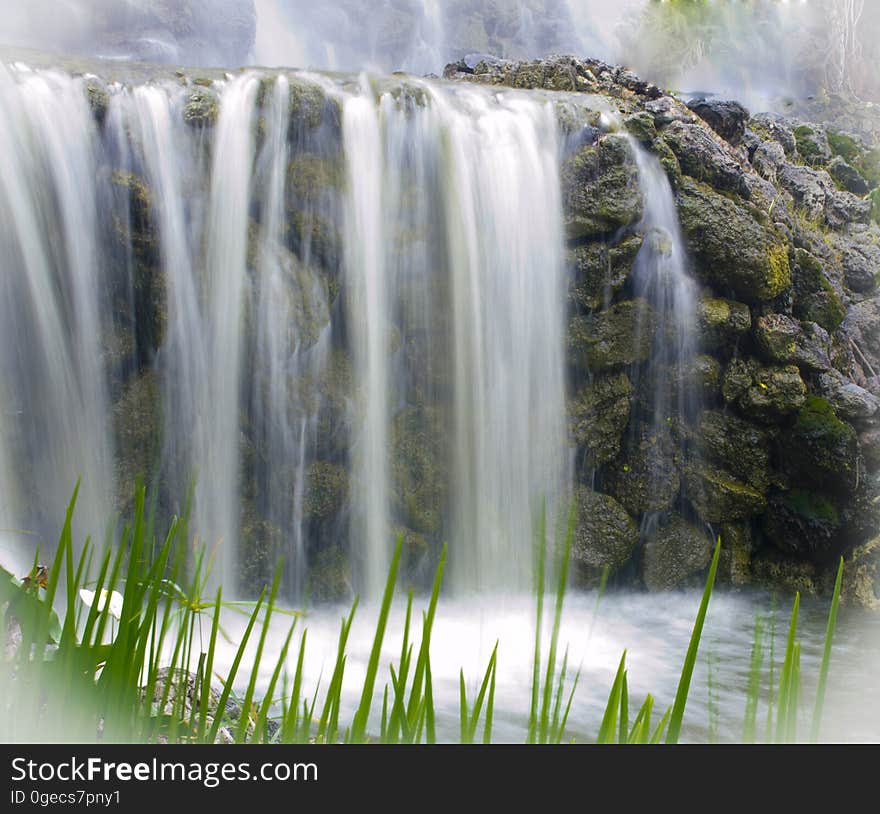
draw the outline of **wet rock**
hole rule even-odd
[[[116,479],[118,504],[120,508],[127,506],[134,496],[136,485],[140,479],[146,481],[156,469],[161,448],[162,412],[162,392],[158,372],[148,369],[124,387],[119,398],[113,405],[112,414],[116,455]]]
[[[807,388],[796,366],[763,366],[755,360],[734,359],[727,365],[722,383],[722,395],[725,401],[736,405],[743,414],[760,421],[772,423],[802,407],[805,401]]]
[[[668,429],[664,429],[655,434],[646,430],[627,438],[623,449],[617,460],[608,466],[605,485],[606,491],[618,500],[631,515],[638,516],[646,512],[660,511],[671,506],[677,497],[680,486],[680,477],[675,464],[675,445]]]
[[[831,367],[830,353],[831,347],[830,337],[824,329],[815,323],[806,322],[802,323],[783,314],[770,314],[758,318],[755,328],[755,334],[758,345],[767,361],[782,364],[795,364],[808,370],[825,371]]]
[[[446,443],[447,434],[444,430],[444,417],[439,407],[405,407],[392,421],[390,469],[393,505],[396,512],[408,527],[418,532],[431,535],[437,534],[441,531],[449,486]]]
[[[841,587],[841,603],[847,605],[875,610],[880,606],[880,535],[857,547],[845,558],[844,570]]]
[[[660,525],[646,538],[642,564],[642,578],[646,587],[652,591],[670,590],[689,583],[692,579],[701,575],[711,561],[713,546],[711,538],[705,531],[687,522],[679,514],[673,514],[665,525]]]
[[[856,169],[851,166],[841,156],[836,156],[827,167],[828,171],[832,178],[846,190],[857,195],[864,195],[868,193],[869,189],[869,185]]]
[[[570,404],[571,430],[572,436],[580,449],[579,460],[585,467],[590,468],[601,466],[616,457],[620,450],[621,437],[629,421],[632,392],[632,386],[625,372],[600,377],[578,391]]]
[[[837,541],[842,528],[840,513],[835,500],[822,493],[801,489],[793,489],[786,492],[773,493],[769,500],[769,507],[764,519],[764,530],[767,537],[780,551],[809,560],[826,560],[837,551]]]
[[[91,79],[86,83],[86,92],[89,106],[95,119],[99,126],[104,124],[110,101],[109,93],[101,80]]]
[[[794,164],[786,164],[776,173],[781,186],[790,193],[808,220],[827,224],[833,228],[840,228],[854,222],[867,222],[871,212],[871,202],[844,191],[839,191],[827,171]]]
[[[782,464],[792,477],[799,481],[830,492],[852,492],[856,487],[858,475],[858,445],[856,433],[850,425],[840,420],[829,402],[819,396],[808,396],[803,407],[799,411],[792,426],[784,432],[780,440],[780,448]]]
[[[770,437],[766,430],[729,413],[715,410],[704,410],[697,419],[696,442],[698,453],[708,460],[716,463],[762,495],[767,489],[770,481]]]
[[[633,519],[615,499],[579,485],[575,491],[577,514],[572,553],[575,562],[590,569],[615,568],[624,565],[629,561],[640,538],[638,526]]]
[[[814,564],[791,556],[783,556],[777,552],[768,550],[753,558],[751,565],[752,580],[756,584],[773,591],[784,590],[790,593],[798,592],[802,597],[819,596],[821,582],[819,572]]]
[[[684,495],[697,512],[702,520],[709,523],[731,522],[746,519],[762,513],[767,508],[767,501],[763,494],[747,484],[737,480],[728,472],[716,466],[700,461],[691,461],[684,468]]]
[[[568,338],[569,356],[572,363],[581,370],[597,373],[645,361],[649,358],[654,331],[654,311],[645,299],[637,299],[617,303],[607,310],[582,317],[576,317],[571,321]]]
[[[307,590],[312,602],[334,602],[349,597],[353,593],[352,589],[351,568],[347,557],[341,548],[334,546],[329,546],[318,550],[310,564],[307,582]]]
[[[642,243],[641,236],[629,236],[617,244],[597,242],[578,245],[569,251],[568,256],[569,265],[573,272],[570,296],[579,305],[588,311],[610,303],[616,293],[622,289],[628,279]]]
[[[751,566],[751,557],[754,546],[751,524],[745,523],[729,523],[721,526],[719,535],[721,539],[721,547],[718,570],[716,578],[719,584],[737,588],[747,585],[752,581]]]
[[[749,118],[749,113],[738,101],[713,99],[695,99],[689,102],[687,106],[711,126],[716,133],[732,145],[738,145],[745,133],[746,123]]]
[[[348,473],[345,467],[335,463],[324,461],[315,461],[309,466],[306,478],[306,485],[303,497],[303,516],[305,520],[323,522],[331,520],[338,516],[345,504],[348,494]]]
[[[679,201],[679,212],[683,230],[696,265],[696,274],[720,292],[731,290],[737,298],[749,302],[774,299],[790,287],[791,281],[787,247],[785,238],[773,230],[760,224],[749,211],[706,186],[683,178]]]
[[[663,139],[671,148],[675,154],[684,173],[717,189],[733,192],[743,191],[742,180],[744,170],[736,159],[725,149],[719,143],[707,127],[695,123],[673,122],[663,132]]]
[[[721,298],[702,298],[697,305],[697,326],[701,346],[709,350],[725,349],[734,345],[740,337],[751,329],[751,314],[747,305],[734,301]]]
[[[652,144],[657,135],[657,131],[654,121],[654,117],[645,110],[627,117],[624,121],[624,126],[631,135],[646,146]]]
[[[561,172],[566,229],[569,239],[581,239],[612,233],[639,220],[642,215],[643,200],[638,185],[638,173],[630,145],[623,135],[610,134],[600,140],[597,147],[584,147],[564,162]]]
[[[220,103],[217,93],[205,87],[196,87],[189,95],[184,106],[183,115],[184,121],[192,127],[210,127],[216,124],[219,115]]]

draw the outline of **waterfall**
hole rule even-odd
[[[670,182],[658,158],[648,152],[633,138],[628,139],[634,153],[644,205],[644,212],[640,228],[646,237],[633,267],[634,294],[651,304],[653,321],[653,351],[641,375],[645,381],[646,392],[650,393],[649,406],[641,411],[641,421],[634,424],[649,427],[652,439],[670,438],[670,445],[664,449],[662,440],[657,442],[661,455],[670,456],[674,432],[673,417],[678,416],[679,420],[692,421],[699,410],[700,396],[682,367],[696,354],[696,320],[697,286],[687,271],[687,251]],[[636,331],[650,330],[650,326],[641,321]],[[649,511],[643,523],[650,525],[654,518]]]
[[[0,65],[0,144],[5,158],[0,169],[0,205],[6,213],[0,225],[0,248],[5,262],[0,284],[0,421],[2,508],[0,528],[23,530],[30,543],[50,547],[58,531],[59,508],[67,504],[78,476],[82,479],[75,530],[81,540],[84,533],[100,534],[113,506],[112,441],[108,431],[108,396],[102,364],[102,336],[106,323],[101,281],[103,259],[98,244],[97,204],[94,193],[96,170],[95,133],[82,81],[51,73],[34,74],[23,67],[10,72]]]
[[[353,588],[373,598],[381,591],[396,536],[403,533],[412,566],[448,540],[453,584],[460,591],[528,588],[530,584],[533,532],[543,499],[554,513],[564,502],[569,480],[565,427],[564,292],[559,164],[560,147],[553,106],[539,95],[369,78],[349,85],[302,73],[266,77],[250,71],[200,90],[170,82],[108,86],[100,118],[89,106],[89,80],[21,71],[3,78],[0,99],[9,124],[1,134],[11,160],[0,172],[0,191],[11,215],[0,235],[12,265],[5,276],[1,453],[4,527],[26,524],[53,536],[78,472],[83,474],[82,531],[97,535],[116,510],[128,511],[136,477],[145,477],[165,518],[186,511],[189,484],[196,483],[188,531],[216,552],[215,576],[229,596],[268,580],[280,556],[286,561],[285,590],[293,598],[314,590],[309,568],[328,549],[349,553]],[[45,517],[28,516],[23,506],[44,507]],[[51,124],[58,107],[66,114],[63,128]],[[30,459],[27,479],[16,473]]]

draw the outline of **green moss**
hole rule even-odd
[[[799,489],[792,489],[783,496],[781,500],[787,509],[807,521],[815,521],[839,525],[839,514],[835,506],[825,496]]]
[[[788,250],[785,245],[776,245],[769,248],[767,257],[769,272],[765,282],[764,293],[764,298],[773,299],[791,286],[791,274]]]
[[[305,518],[310,520],[325,521],[332,519],[340,512],[348,494],[348,474],[346,469],[338,464],[322,461],[316,461],[310,466],[307,477],[306,488],[303,499],[303,514]]]

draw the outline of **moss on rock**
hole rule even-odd
[[[675,446],[670,432],[665,428],[656,434],[645,431],[629,438],[617,460],[608,466],[605,484],[606,491],[613,496],[635,517],[647,512],[658,511],[671,507],[677,496],[680,486],[680,477],[675,465]]]
[[[577,510],[573,547],[573,559],[579,565],[588,569],[615,568],[625,565],[629,561],[640,538],[638,525],[618,502],[609,496],[578,485],[575,490],[574,498]]]
[[[721,298],[702,298],[697,305],[697,326],[701,345],[708,350],[725,349],[736,343],[739,338],[750,330],[752,322],[749,307],[743,303]]]
[[[697,581],[709,564],[712,556],[713,545],[711,537],[703,530],[685,520],[679,514],[674,514],[647,536],[644,547],[642,566],[642,578],[645,585],[650,591],[662,591],[688,585],[693,581]]]
[[[619,453],[621,438],[629,420],[632,386],[625,372],[600,377],[579,390],[570,403],[571,434],[579,448],[579,461],[587,468],[598,467],[612,460]]]
[[[807,388],[796,366],[763,366],[754,359],[734,359],[726,367],[722,384],[722,396],[726,402],[734,404],[747,417],[772,423],[802,407],[805,401]]]
[[[607,310],[581,317],[576,317],[571,321],[568,338],[569,357],[573,365],[581,370],[598,373],[645,361],[649,358],[654,334],[654,311],[645,299],[636,299],[615,304]]]
[[[573,301],[586,310],[593,310],[611,301],[616,293],[620,291],[626,284],[643,241],[640,236],[629,236],[616,245],[600,242],[581,244],[568,251],[568,264],[572,271],[570,294]]]
[[[684,468],[684,493],[702,520],[708,523],[728,523],[753,517],[764,511],[767,505],[767,501],[763,494],[751,486],[736,479],[728,472],[716,466],[700,461],[691,461]]]
[[[303,499],[303,516],[305,520],[325,523],[337,517],[346,502],[349,486],[347,470],[341,465],[325,461],[316,461],[309,465]]]

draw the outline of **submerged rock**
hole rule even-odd
[[[699,576],[708,566],[712,558],[713,544],[711,537],[703,530],[685,520],[678,514],[673,514],[665,524],[660,525],[647,536],[644,547],[642,566],[642,578],[646,587],[652,591],[664,591],[688,584],[692,579]]]

